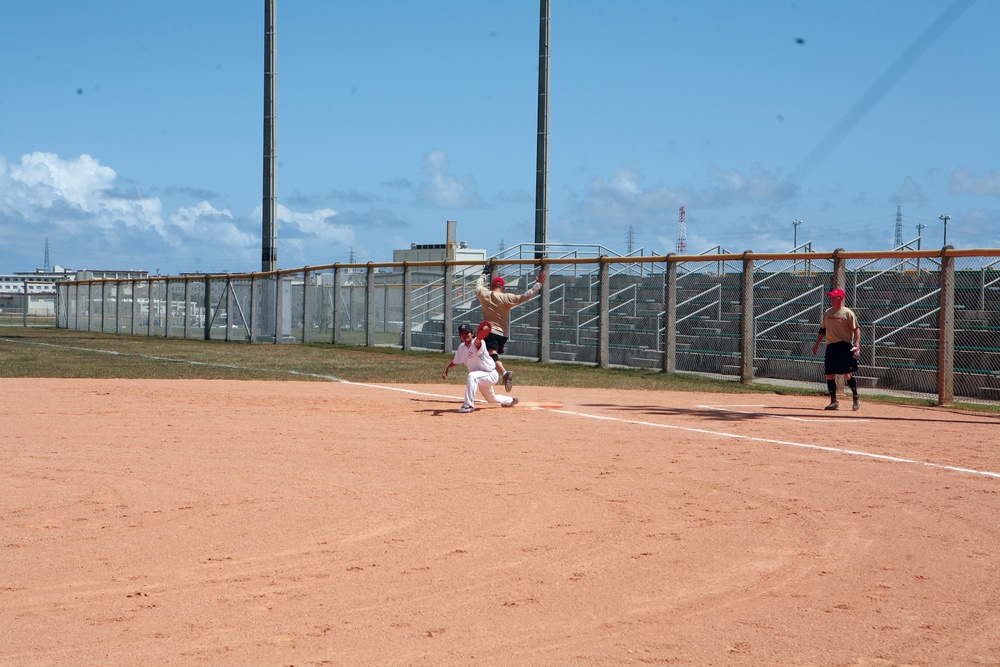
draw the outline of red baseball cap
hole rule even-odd
[[[839,288],[831,290],[828,294],[828,296],[833,297],[838,297],[842,298],[846,297],[845,291]]]
[[[498,276],[498,277],[493,278],[491,285],[495,285],[499,283],[501,286],[505,286],[505,282],[503,278]]]

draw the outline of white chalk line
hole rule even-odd
[[[560,409],[544,408],[537,408],[560,414],[603,421],[608,421],[716,436],[722,438],[740,439],[748,441],[807,449],[926,467],[943,470],[1000,479],[1000,473],[946,465],[886,455],[847,449],[742,435],[704,429],[598,415]],[[162,357],[137,353],[128,353],[71,346],[66,346],[30,341],[20,341],[9,339],[0,339],[5,342],[30,344],[108,354],[115,356],[133,356],[174,363],[186,363],[200,366],[217,367],[238,370],[248,370],[317,378],[339,383],[423,396],[459,400],[452,396],[383,385],[348,381],[334,376],[294,371],[247,367]],[[747,407],[745,404],[736,407]]]
[[[1000,479],[1000,473],[946,465],[887,455],[840,448],[735,434],[704,429],[613,417],[602,416],[572,411],[553,409],[552,412],[585,418],[681,431],[756,442],[800,448],[874,459],[897,463],[902,463]]]

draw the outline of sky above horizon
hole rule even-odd
[[[923,247],[941,248],[946,214],[948,244],[961,248],[1000,248],[1000,41],[1000,2],[985,0],[810,0],[751,2],[728,0],[551,0],[548,241],[563,244],[595,244],[616,252],[675,253],[680,205],[685,207],[688,255],[710,250],[784,252],[809,241],[815,251],[891,249],[900,212],[904,243],[922,236]],[[47,239],[51,264],[79,270],[137,269],[163,273],[260,271],[263,174],[264,2],[239,0],[144,2],[39,0],[5,3],[0,31],[0,229],[0,274],[42,268]],[[539,0],[480,1],[456,0],[277,0],[278,266],[283,269],[345,262],[392,261],[392,250],[445,241],[447,219],[458,221],[458,239],[488,252],[534,240],[539,18]]]

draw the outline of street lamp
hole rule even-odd
[[[793,219],[792,223],[793,227],[793,252],[798,252],[797,235],[797,230],[798,226],[802,224],[803,221],[798,219]],[[793,262],[793,272],[797,271],[797,262]]]
[[[951,218],[951,215],[940,215],[939,219],[943,221],[944,227],[943,245],[947,247],[947,226],[948,222]]]
[[[919,223],[915,226],[918,232],[917,247],[918,252],[921,249],[922,229],[926,228],[926,224]],[[918,257],[916,267],[917,273],[919,276],[920,268],[920,257]]]

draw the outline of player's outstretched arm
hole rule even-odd
[[[540,273],[532,287],[519,297],[518,303],[524,303],[534,297],[540,291],[545,279],[545,275],[544,271]]]

